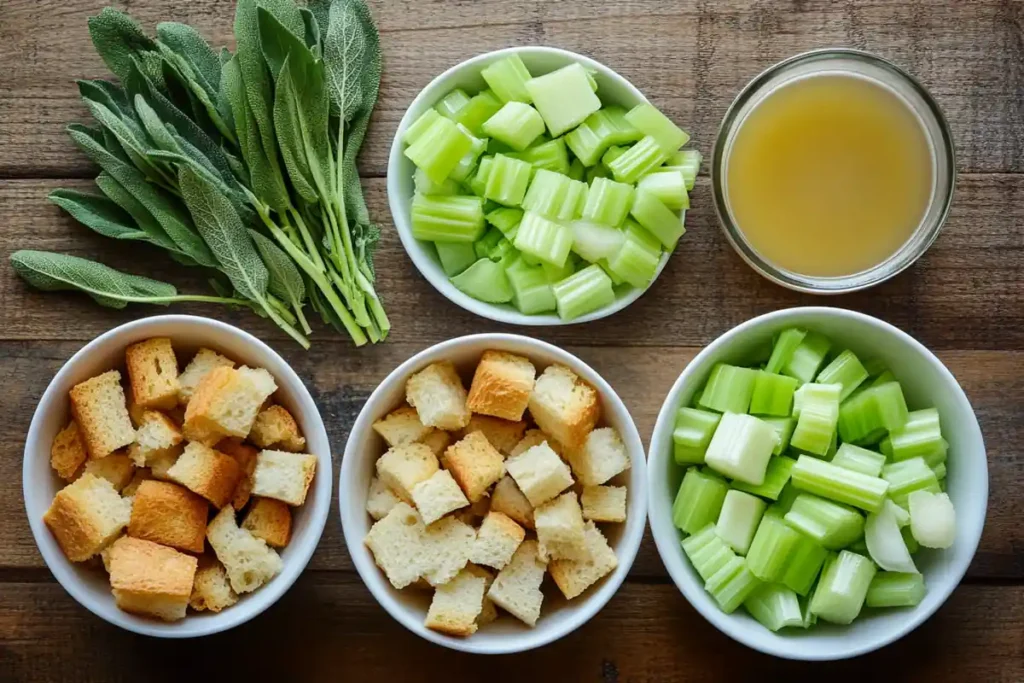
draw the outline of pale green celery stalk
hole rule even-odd
[[[891,483],[882,478],[872,477],[840,467],[807,455],[800,455],[791,473],[793,484],[798,488],[838,502],[845,503],[870,512],[877,512],[883,504]],[[929,468],[929,474],[934,475]]]
[[[920,603],[926,593],[926,589],[923,576],[918,573],[878,572],[874,577],[868,589],[865,604],[869,607],[885,608],[890,607],[913,607]]]
[[[773,500],[779,500],[791,477],[792,470],[796,463],[792,458],[781,456],[774,456],[769,459],[765,474],[763,483],[757,486],[751,485],[738,480],[733,482],[733,488],[742,491]],[[791,501],[786,504],[787,511]]]
[[[930,466],[935,466],[945,461],[947,449],[946,443],[942,438],[938,410],[933,408],[908,412],[908,419],[902,428],[892,431],[880,444],[881,450],[895,462],[923,456]]]
[[[761,417],[761,419],[774,427],[779,437],[779,441],[772,454],[778,456],[785,452],[789,446],[792,435],[795,429],[796,419],[791,417]]]
[[[844,350],[835,359],[819,372],[815,381],[824,384],[838,383],[842,385],[840,400],[844,400],[860,385],[868,378],[868,373],[855,354],[849,350]]]
[[[780,333],[773,346],[771,355],[765,368],[765,371],[771,373],[781,373],[783,368],[788,364],[794,353],[797,347],[801,344],[807,333],[806,331],[798,328],[789,328]]]
[[[807,596],[820,572],[829,552],[813,539],[802,534],[800,539],[791,553],[781,577],[781,582],[802,596]]]
[[[858,616],[862,608],[871,583],[878,569],[872,561],[861,555],[843,550],[824,570],[811,602],[810,611],[822,619],[837,624],[849,624]]]
[[[673,434],[674,450],[674,458],[677,464],[702,464],[709,444],[721,418],[719,413],[692,408],[683,407],[678,410]]]
[[[732,559],[716,573],[707,580],[704,587],[713,597],[725,613],[733,613],[760,584],[760,580],[752,573],[742,558],[737,556]]]
[[[704,581],[706,581],[736,556],[736,555],[717,534],[716,525],[712,523],[682,541],[681,546],[694,568]]]
[[[882,468],[881,479],[888,483],[888,495],[897,505],[907,508],[910,493],[921,490],[938,494],[941,490],[935,473],[921,456],[886,465]]]
[[[785,627],[802,626],[804,620],[800,605],[795,592],[787,587],[777,584],[763,584],[746,598],[743,604],[749,613],[760,623],[773,632]]]
[[[749,407],[756,377],[756,370],[720,363],[713,367],[709,378],[699,401],[700,407],[720,412],[746,413]]]
[[[865,521],[863,516],[852,508],[806,493],[797,496],[784,519],[792,527],[812,538],[826,548],[832,550],[839,550],[863,535]]]
[[[733,551],[744,556],[748,551],[754,536],[767,505],[759,498],[750,494],[736,490],[729,490],[725,497],[721,511],[716,524],[716,534],[731,547]]]
[[[763,515],[747,554],[746,561],[751,572],[759,579],[770,582],[780,580],[792,553],[800,541],[801,534],[789,526],[779,517],[769,510]]]
[[[847,443],[842,443],[831,461],[834,465],[870,476],[876,477],[880,475],[886,460],[884,455]]]
[[[798,385],[797,379],[758,370],[748,412],[754,415],[765,416],[788,417],[792,411],[793,397]]]
[[[716,521],[720,513],[728,488],[725,480],[709,471],[694,467],[686,471],[673,505],[673,524],[685,533],[696,533],[707,525]]]

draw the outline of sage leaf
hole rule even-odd
[[[112,133],[133,164],[149,178],[155,181],[163,180],[160,169],[146,158],[145,151],[153,145],[145,132],[133,122],[122,118],[100,103],[86,100],[87,105],[95,119],[106,129]]]
[[[318,22],[312,11],[307,8],[303,7],[300,11],[304,24],[305,31],[304,36],[306,44],[314,55],[319,57],[321,53],[321,36]]]
[[[102,80],[77,80],[80,96],[84,99],[99,102],[123,116],[133,116],[132,107],[123,89],[112,83]]]
[[[273,112],[276,135],[286,170],[295,190],[305,201],[315,205],[319,200],[314,173],[311,167],[303,132],[304,126],[302,104],[290,71],[287,67],[290,57],[285,57],[285,66],[277,80]]]
[[[382,64],[378,32],[368,8],[362,0],[347,0],[345,4],[350,4],[358,18],[366,39],[366,50],[362,75],[362,101],[360,111],[353,119],[346,135],[342,172],[343,186],[337,190],[344,193],[345,206],[347,215],[352,224],[363,226],[371,223],[359,180],[357,166],[357,157],[363,142],[378,95]]]
[[[221,72],[221,65],[218,55],[194,28],[186,24],[175,22],[163,22],[156,25],[158,39],[182,58],[188,62],[209,88],[208,92],[215,96],[218,91]]]
[[[64,188],[53,190],[47,197],[50,201],[64,210],[79,222],[104,236],[119,239],[146,239],[146,234],[138,229],[131,216],[124,211],[115,203],[106,197]]]
[[[136,115],[152,141],[159,149],[176,152],[182,152],[171,132],[141,94],[135,94],[134,103]]]
[[[136,22],[123,12],[107,7],[102,10],[98,16],[90,17],[88,21],[89,32],[96,50],[108,68],[123,81],[127,79],[134,56],[141,52],[157,50],[155,42],[147,36]]]
[[[360,18],[354,5],[347,2],[333,2],[330,7],[329,26],[324,44],[324,58],[327,68],[327,75],[330,91],[332,113],[340,117],[346,124],[362,107],[363,89],[362,74],[366,67],[367,51],[366,33],[363,29]]]
[[[114,202],[124,211],[130,215],[137,228],[145,233],[151,243],[172,252],[178,253],[178,247],[169,237],[150,212],[129,192],[115,179],[106,172],[102,172],[96,179],[96,184],[106,197]]]
[[[293,260],[272,240],[264,235],[254,230],[249,230],[252,239],[267,268],[269,276],[268,285],[268,292],[290,303],[295,306],[299,306],[305,297],[306,291],[305,283]]]

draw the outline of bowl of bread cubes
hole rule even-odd
[[[383,607],[406,628],[429,640],[457,650],[492,654],[524,651],[549,643],[575,630],[600,610],[618,588],[634,560],[645,527],[646,473],[644,449],[630,414],[611,386],[579,358],[546,342],[511,334],[479,334],[453,339],[424,350],[395,369],[370,396],[350,432],[340,474],[339,499],[344,536],[358,573]]]
[[[222,631],[251,619],[277,600],[304,569],[322,533],[331,499],[331,459],[326,431],[308,390],[287,363],[264,343],[235,327],[205,318],[173,315],[145,318],[108,331],[78,351],[53,378],[36,409],[26,442],[23,473],[24,498],[31,529],[44,560],[62,586],[86,608],[109,622],[135,632],[162,637],[194,637]]]

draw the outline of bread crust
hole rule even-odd
[[[194,578],[198,563],[196,558],[168,547],[145,540],[123,536],[113,544],[110,555],[110,581],[113,593],[119,607],[125,611],[152,616],[166,620],[183,619],[191,595]]]
[[[255,497],[241,524],[242,528],[249,530],[253,535],[264,540],[268,545],[278,548],[283,548],[288,544],[291,535],[292,519],[291,511],[288,505],[280,501],[269,498]]]
[[[153,542],[198,554],[204,551],[208,511],[208,504],[205,499],[177,484],[155,480],[146,480],[140,484],[134,498],[131,517],[128,527],[129,536]]]
[[[135,438],[135,431],[132,426],[123,389],[120,384],[121,374],[115,370],[110,370],[76,385],[69,392],[72,415],[78,424],[90,458],[101,458],[132,443]]]
[[[241,475],[241,470],[236,460],[230,456],[199,443],[191,442],[167,473],[167,477],[206,499],[218,509],[223,508],[231,499]]]
[[[524,357],[495,350],[489,350],[484,352],[476,368],[466,404],[472,412],[504,419],[515,422],[520,421],[527,407],[528,401],[534,385],[535,369],[532,363]]]
[[[145,408],[156,409],[171,409],[178,403],[179,386],[177,361],[170,338],[152,338],[128,346],[125,351],[126,365],[134,403]]]

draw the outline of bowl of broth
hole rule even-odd
[[[841,293],[866,288],[890,278],[911,265],[934,242],[949,211],[955,183],[955,154],[946,118],[925,88],[908,73],[882,58],[857,50],[831,49],[799,54],[764,71],[742,90],[725,115],[712,156],[713,193],[720,222],[732,246],[759,274],[794,290],[818,293]]]

